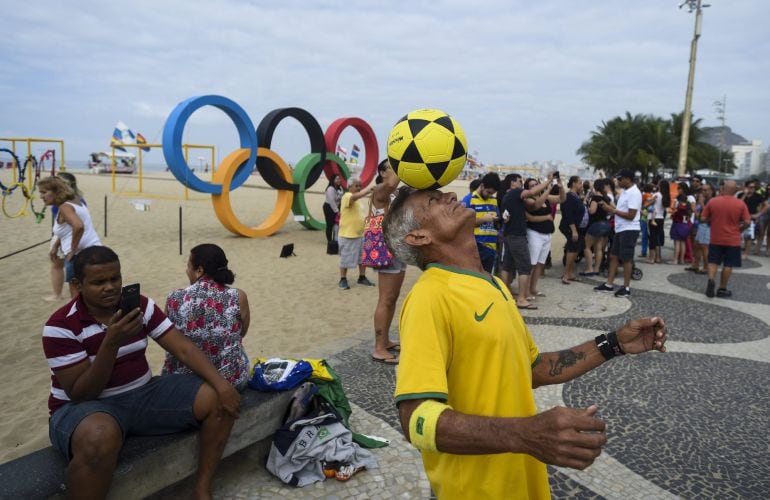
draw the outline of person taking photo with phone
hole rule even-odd
[[[634,182],[635,172],[629,169],[622,169],[616,177],[620,186],[624,190],[618,199],[617,205],[605,201],[600,204],[607,213],[614,215],[615,233],[612,240],[607,282],[595,287],[594,291],[610,293],[614,291],[615,297],[627,297],[631,295],[630,284],[633,268],[636,243],[640,233],[640,221],[642,205],[642,197],[641,192]],[[623,276],[623,286],[616,291],[613,284],[618,268],[619,262],[622,262]]]
[[[534,196],[535,188],[538,184],[537,180],[530,178],[525,181],[525,189],[534,194],[524,200],[527,220],[527,238],[531,263],[533,269],[530,278],[527,300],[531,302],[544,295],[538,288],[539,278],[543,275],[547,259],[550,253],[552,236],[555,230],[554,221],[551,206],[566,201],[566,193],[557,171],[550,175],[552,183],[550,190],[546,189],[537,196]]]
[[[221,376],[207,358],[192,342],[179,332],[151,299],[141,296],[138,309],[120,311],[122,280],[119,258],[111,249],[101,246],[91,246],[78,253],[73,262],[73,283],[80,294],[49,317],[43,330],[42,345],[51,373],[49,436],[54,447],[68,460],[66,488],[70,498],[106,498],[125,437],[133,435],[158,435],[200,428],[199,465],[195,488],[195,498],[211,498],[212,479],[239,410],[240,396],[230,383]],[[191,369],[196,375],[172,375],[154,378],[145,355],[149,337]]]

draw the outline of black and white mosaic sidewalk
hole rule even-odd
[[[534,392],[540,411],[559,405],[574,407],[599,406],[599,414],[607,423],[608,442],[602,455],[585,471],[549,467],[552,496],[558,499],[674,499],[727,498],[762,499],[770,497],[770,295],[770,259],[758,257],[734,273],[729,283],[734,295],[729,299],[704,297],[705,276],[684,271],[683,266],[638,264],[645,274],[641,281],[633,281],[631,298],[618,298],[591,289],[601,281],[588,279],[565,287],[559,280],[561,269],[550,269],[540,285],[546,296],[537,299],[539,310],[522,312],[535,340],[542,352],[565,349],[616,328],[632,317],[663,316],[669,328],[668,352],[618,358],[567,384],[539,388]],[[267,473],[261,465],[262,457],[246,450],[221,463],[214,494],[218,498],[430,498],[431,494],[418,452],[403,439],[393,400],[395,367],[371,362],[372,337],[366,332],[359,332],[327,358],[343,379],[344,388],[355,409],[350,423],[355,431],[386,437],[391,445],[375,451],[381,468],[360,473],[346,483],[329,480],[300,489],[288,487]],[[177,498],[191,492],[191,481],[187,485],[167,492],[157,498]]]
[[[593,292],[594,281],[563,286],[552,276],[541,281],[547,296],[538,300],[539,310],[526,319],[542,351],[568,347],[619,326],[630,318],[654,315],[664,317],[670,329],[669,352],[617,359],[570,383],[535,391],[541,411],[557,404],[576,407],[599,404],[601,416],[608,422],[608,443],[601,458],[585,472],[550,468],[553,498],[767,498],[770,491],[770,306],[770,260],[759,258],[731,276],[732,299],[707,299],[703,294],[706,277],[685,271],[679,266],[644,266],[645,276],[641,282],[633,282],[631,299]],[[391,425],[396,430],[400,429],[392,397],[396,370],[370,361],[369,340],[335,355],[332,361],[343,379],[348,396],[361,408]],[[583,305],[582,314],[569,314],[578,302]],[[603,311],[593,317],[584,311]],[[625,309],[617,314],[618,303]]]

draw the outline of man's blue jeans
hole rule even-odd
[[[492,273],[495,264],[496,256],[496,251],[488,247],[477,242],[477,246],[482,265],[485,271],[489,273]]]

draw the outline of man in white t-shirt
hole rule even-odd
[[[624,285],[615,292],[616,297],[630,297],[630,284],[633,268],[633,261],[636,243],[640,233],[640,220],[642,201],[642,194],[634,182],[635,172],[629,169],[622,169],[616,177],[620,187],[624,189],[623,193],[619,196],[617,205],[605,202],[601,203],[603,209],[607,212],[614,215],[615,231],[610,252],[610,263],[607,283],[598,286],[593,289],[602,292],[614,292],[613,282],[617,271],[619,260],[623,262],[623,273]]]

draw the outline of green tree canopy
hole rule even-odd
[[[618,116],[602,123],[580,147],[577,152],[585,163],[597,169],[602,169],[609,175],[613,175],[623,168],[629,168],[641,171],[644,178],[654,175],[662,168],[677,169],[683,114],[672,114],[669,119],[643,114],[632,115],[627,111],[623,117]],[[720,171],[732,171],[735,167],[732,163],[732,153],[722,152],[721,157],[718,148],[703,141],[704,133],[700,127],[701,119],[691,122],[689,138],[686,170],[691,174],[696,170],[704,168]]]

